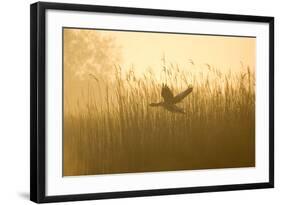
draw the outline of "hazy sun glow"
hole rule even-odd
[[[241,64],[248,66],[252,69],[255,68],[255,51],[256,39],[248,37],[213,36],[203,35],[168,34],[162,33],[138,32],[110,31],[93,31],[103,36],[110,36],[114,38],[116,42],[121,48],[121,53],[122,59],[121,64],[124,69],[129,68],[132,64],[137,72],[138,73],[142,73],[144,69],[151,68],[155,70],[155,72],[159,71],[161,66],[161,60],[165,54],[166,63],[175,63],[182,67],[186,67],[190,68],[194,67],[203,69],[206,68],[206,63],[222,71],[228,71],[230,68],[232,72],[241,69]],[[194,65],[190,64],[193,60]]]

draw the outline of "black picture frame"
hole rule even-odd
[[[37,2],[30,6],[30,200],[38,203],[53,202],[102,199],[146,196],[163,195],[221,191],[269,188],[274,188],[274,17],[257,16],[209,13],[150,9],[102,6],[74,4]],[[46,155],[45,153],[46,149],[45,136],[46,130],[45,123],[46,101],[45,91],[46,87],[45,78],[45,66],[46,62],[45,57],[45,41],[46,33],[45,29],[46,23],[46,10],[49,9],[75,11],[97,12],[108,13],[115,13],[135,15],[162,16],[203,19],[211,19],[236,21],[259,22],[267,23],[269,27],[269,105],[269,175],[269,181],[261,183],[236,184],[213,186],[196,187],[161,189],[114,192],[100,193],[77,194],[71,195],[46,196],[46,174],[45,170]]]

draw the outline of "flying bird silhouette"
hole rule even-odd
[[[154,107],[158,106],[161,106],[167,110],[171,112],[184,114],[185,113],[183,109],[183,108],[178,107],[176,104],[182,101],[186,96],[192,92],[193,88],[191,87],[188,88],[184,91],[175,96],[173,94],[169,87],[166,84],[162,86],[161,95],[163,98],[165,100],[157,103],[152,103],[149,105]]]

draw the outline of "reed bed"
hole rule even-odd
[[[140,75],[136,75],[133,67],[126,70],[116,65],[113,79],[109,81],[94,79],[88,83],[88,88],[81,91],[81,101],[73,102],[68,102],[66,97],[64,104],[64,153],[63,158],[64,176],[124,173],[183,170],[242,167],[248,167],[255,166],[255,75],[249,67],[241,68],[239,72],[234,73],[230,72],[222,73],[217,69],[208,64],[198,68],[181,68],[177,65],[163,63],[161,75],[157,75],[149,70]],[[172,113],[160,107],[149,107],[150,102],[160,102],[162,84],[167,84],[175,94],[184,90],[189,86],[193,86],[193,92],[178,105],[184,108],[186,114]]]

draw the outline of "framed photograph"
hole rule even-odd
[[[37,203],[176,194],[266,188],[274,188],[274,17],[225,14],[88,5],[39,2],[31,5],[31,110],[30,199]]]

